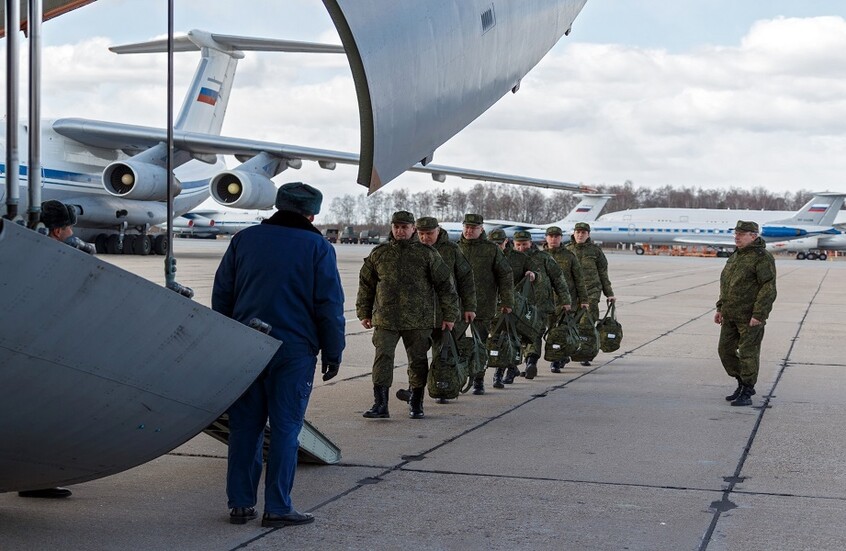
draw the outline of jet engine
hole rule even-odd
[[[102,179],[104,187],[110,194],[127,199],[162,201],[167,200],[167,170],[159,165],[135,160],[113,162],[103,170]],[[181,186],[178,180],[174,177],[174,195],[178,195],[181,191]]]
[[[276,187],[270,178],[258,173],[239,170],[228,170],[220,173],[211,179],[209,186],[212,198],[221,205],[233,208],[250,209],[268,209],[274,206],[277,192]]]

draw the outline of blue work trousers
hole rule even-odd
[[[257,491],[262,470],[262,455],[263,433],[269,417],[271,433],[265,481],[265,513],[286,514],[294,510],[291,498],[297,463],[298,438],[312,389],[316,360],[315,355],[295,358],[274,358],[260,376],[228,410],[230,427],[227,479],[228,508],[253,507],[257,502]]]

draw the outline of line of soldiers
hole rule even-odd
[[[428,371],[427,353],[433,341],[439,340],[439,332],[452,331],[455,336],[464,334],[469,324],[473,324],[483,341],[487,339],[491,324],[497,314],[511,312],[514,305],[515,284],[526,278],[532,283],[535,303],[547,317],[547,327],[555,322],[556,312],[580,307],[589,309],[597,319],[601,292],[612,303],[615,299],[607,273],[607,260],[601,249],[589,240],[590,225],[577,223],[570,243],[562,247],[563,231],[555,226],[547,228],[543,250],[533,244],[529,232],[515,231],[513,247],[502,230],[494,230],[486,237],[482,215],[470,213],[464,216],[462,235],[458,243],[451,242],[434,217],[415,218],[411,212],[399,211],[392,215],[389,241],[373,249],[361,268],[356,306],[358,317],[363,327],[374,329],[372,341],[376,349],[373,367],[374,405],[362,415],[367,418],[389,418],[389,390],[392,384],[396,344],[402,339],[408,358],[408,376],[410,389],[397,391],[398,398],[409,403],[409,417],[424,418],[423,401]],[[522,373],[528,380],[536,377],[542,342],[539,335],[534,341],[522,343],[526,369]],[[516,365],[495,369],[492,387],[499,388],[512,383],[520,372]],[[473,380],[473,395],[485,394],[483,372]],[[551,371],[559,374],[566,361],[552,362]]]

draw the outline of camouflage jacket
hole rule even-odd
[[[512,308],[514,304],[512,271],[500,248],[494,243],[482,237],[468,241],[462,236],[458,244],[460,249],[472,267],[476,286],[477,318],[481,321],[492,319],[496,313],[498,296],[500,305]]]
[[[543,311],[552,312],[554,304],[571,304],[571,299],[568,285],[561,268],[551,255],[539,249],[533,245],[525,254],[530,260],[533,271],[539,275],[534,283],[535,302]],[[558,299],[553,303],[553,291]]]
[[[357,316],[360,320],[371,319],[374,326],[397,331],[440,327],[441,319],[458,320],[458,298],[449,268],[434,248],[420,243],[415,233],[411,239],[398,241],[391,240],[374,248],[364,262],[359,274],[359,287],[356,304]]]
[[[608,262],[601,248],[589,238],[582,244],[576,243],[573,237],[565,247],[575,254],[580,264],[587,293],[589,300],[594,303],[598,302],[602,293],[608,298],[614,295],[608,275]]]
[[[747,322],[753,317],[763,322],[768,318],[777,295],[776,286],[776,269],[773,256],[766,249],[765,242],[759,237],[748,246],[735,251],[728,259],[720,277],[720,295],[716,305],[718,311],[728,320],[743,322]]]
[[[563,246],[552,249],[544,245],[543,251],[552,256],[555,261],[562,271],[563,276],[567,284],[571,301],[571,306],[576,307],[580,304],[587,304],[589,300],[581,267],[578,259],[574,253]],[[559,301],[555,304],[560,305],[563,301]]]
[[[523,278],[527,271],[533,271],[529,257],[523,253],[514,249],[510,242],[502,252],[511,269],[514,284],[517,285]]]
[[[461,312],[468,311],[475,312],[477,307],[475,285],[472,268],[466,258],[460,250],[457,244],[449,240],[447,232],[441,228],[434,246],[452,273],[460,301],[459,308]]]

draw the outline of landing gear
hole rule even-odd
[[[639,246],[635,246],[634,250],[636,255],[643,255],[644,253],[645,252],[643,247],[638,245]]]
[[[813,252],[809,252],[808,254],[807,252],[806,258],[809,260],[816,260],[818,256],[817,254]]]
[[[802,260],[806,259],[806,253],[802,252],[798,252],[796,256],[797,261],[798,260]]]
[[[152,250],[155,254],[162,255],[167,255],[168,251],[168,243],[166,235],[157,235],[152,241]]]
[[[149,235],[140,235],[135,238],[132,248],[133,254],[138,255],[145,256],[149,255],[152,251],[152,241]]]
[[[823,252],[820,252],[818,256],[818,260],[823,261],[827,260],[827,254]]]
[[[111,234],[107,236],[106,241],[105,250],[106,254],[122,254],[122,244],[120,240],[120,235],[116,234]]]
[[[98,254],[117,254],[146,256],[152,254],[166,255],[168,250],[166,236],[162,235],[152,236],[144,234],[124,234],[122,241],[119,233],[109,234],[102,233],[95,236],[94,243]]]

